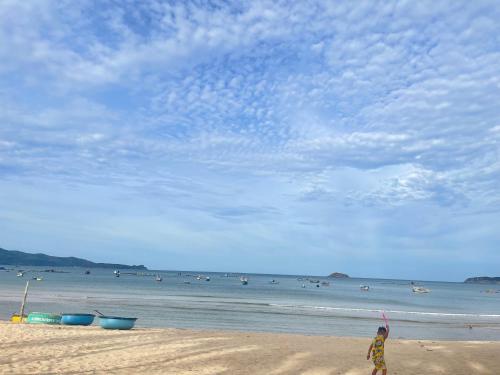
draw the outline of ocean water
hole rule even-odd
[[[389,319],[392,337],[417,339],[478,340],[500,340],[500,293],[485,293],[485,289],[495,289],[495,286],[439,282],[415,282],[432,290],[427,294],[416,294],[411,291],[410,280],[354,279],[332,279],[314,276],[309,279],[331,282],[329,286],[310,283],[304,276],[265,275],[247,274],[249,285],[241,285],[240,274],[201,273],[210,277],[210,281],[195,279],[199,272],[179,271],[148,271],[148,275],[121,274],[119,278],[114,277],[113,270],[94,269],[86,276],[81,268],[61,268],[65,273],[44,273],[36,269],[26,273],[24,277],[16,277],[16,271],[0,271],[0,319],[8,320],[11,314],[19,311],[26,281],[30,280],[30,286],[26,311],[55,312],[92,312],[96,309],[107,315],[130,316],[138,317],[137,327],[165,327],[297,333],[301,334],[369,337],[374,335],[378,326],[383,324],[380,313],[384,310]],[[162,274],[163,282],[155,282],[155,273]],[[361,284],[370,286],[370,291],[360,291]],[[43,276],[43,282],[30,279],[35,276]],[[271,284],[272,278],[279,283]]]

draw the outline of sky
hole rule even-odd
[[[154,269],[167,269],[325,275],[338,270],[351,276],[460,281],[469,276],[500,276],[500,5],[495,1],[178,1],[24,1],[0,0],[0,247],[63,256],[77,256],[100,262],[143,264]]]

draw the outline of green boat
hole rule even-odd
[[[33,312],[29,314],[27,319],[27,323],[32,324],[60,324],[62,316],[58,314],[44,313],[37,312]]]

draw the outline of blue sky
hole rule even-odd
[[[496,1],[345,1],[166,2],[154,0],[133,2],[17,1],[0,1],[0,247],[84,257],[95,261],[141,263],[153,268],[325,275],[336,270],[356,276],[446,280],[460,280],[473,275],[498,275],[500,258],[500,7]]]

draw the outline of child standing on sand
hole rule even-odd
[[[377,375],[378,370],[382,370],[382,374],[385,375],[387,374],[387,368],[385,363],[384,354],[384,344],[388,337],[389,333],[389,327],[387,323],[385,327],[379,327],[377,332],[377,336],[373,340],[369,348],[367,356],[367,360],[371,359],[370,358],[370,354],[372,354],[372,359],[375,367],[372,372],[372,375]]]

